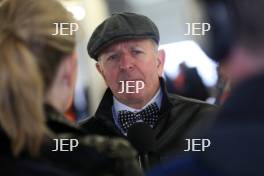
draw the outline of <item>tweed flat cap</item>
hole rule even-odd
[[[159,32],[157,27],[152,20],[145,16],[133,13],[124,12],[115,14],[103,21],[94,31],[88,43],[87,49],[89,54],[91,58],[97,60],[100,53],[103,49],[111,44],[116,41],[126,39],[130,39],[149,38],[153,39],[159,45]]]

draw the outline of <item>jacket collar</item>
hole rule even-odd
[[[97,120],[102,120],[105,125],[110,129],[117,132],[118,134],[122,135],[116,127],[114,122],[112,113],[113,99],[113,95],[110,89],[111,88],[108,88],[105,93],[103,97],[95,114],[95,118],[99,119]],[[169,97],[165,83],[164,79],[162,78],[160,78],[160,86],[163,93],[162,101],[161,106],[160,112],[161,114],[160,120],[161,120],[166,117],[166,115],[171,107],[172,107],[172,103],[170,102]]]
[[[54,132],[59,134],[60,133],[73,133],[79,135],[83,135],[84,133],[83,131],[74,124],[66,120],[66,118],[60,113],[51,106],[45,103],[44,108],[46,119],[46,123],[49,128]]]

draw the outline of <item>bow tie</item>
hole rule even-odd
[[[141,120],[145,123],[152,127],[155,126],[156,122],[158,121],[159,113],[159,109],[156,103],[152,103],[154,104],[151,104],[141,111],[136,113],[130,112],[132,111],[123,110],[118,112],[118,121],[125,133],[126,131],[127,133],[128,128],[138,121]]]

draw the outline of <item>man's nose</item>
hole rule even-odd
[[[125,70],[129,70],[134,68],[134,61],[132,57],[127,54],[124,54],[122,58],[120,60],[120,69]]]

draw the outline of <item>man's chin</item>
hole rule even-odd
[[[138,102],[142,102],[143,99],[144,101],[144,94],[136,93],[127,93],[123,94],[121,97],[120,95],[118,99],[125,101],[123,102],[133,103],[133,104]]]

